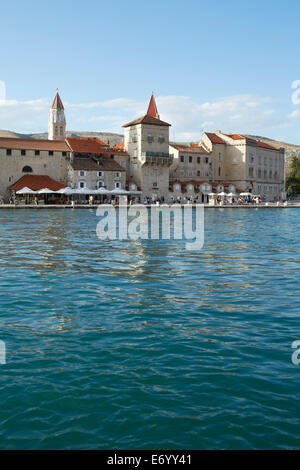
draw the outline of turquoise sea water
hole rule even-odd
[[[98,241],[95,231],[98,220],[93,210],[14,210],[0,212],[0,337],[7,345],[7,363],[0,366],[0,449],[254,449],[277,449],[300,448],[299,431],[300,405],[300,367],[291,363],[291,342],[300,338],[299,302],[299,277],[300,211],[296,209],[237,210],[220,208],[205,211],[205,245],[201,251],[186,251],[183,241]]]

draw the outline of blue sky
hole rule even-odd
[[[41,132],[47,129],[48,109],[57,87],[65,105],[68,130],[81,130],[122,132],[122,124],[144,113],[152,91],[154,89],[161,118],[172,123],[171,138],[178,140],[197,140],[203,131],[219,130],[263,135],[300,144],[300,104],[292,102],[292,83],[300,79],[298,26],[300,14],[300,2],[296,0],[247,0],[207,1],[200,0],[104,1],[29,1],[2,2],[0,36],[2,40],[0,78],[0,128],[24,132]]]

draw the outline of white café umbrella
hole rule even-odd
[[[54,193],[56,192],[47,188],[43,188],[43,189],[37,191],[38,194],[49,194]]]
[[[132,190],[128,192],[132,195],[137,195],[142,194],[142,191],[134,190]]]
[[[64,187],[66,188],[61,188],[60,190],[56,191],[57,194],[61,194],[70,195],[74,193],[74,189],[73,189],[69,187]]]
[[[232,192],[228,194],[228,197],[235,197],[236,195],[236,193],[232,193]]]
[[[249,192],[244,192],[239,194],[241,195],[239,196],[249,196],[253,195]]]
[[[218,193],[218,196],[224,197],[228,195],[228,194],[223,191],[223,192]]]
[[[35,191],[27,187],[23,187],[23,188],[17,191],[16,190],[16,194],[35,194],[38,192],[36,191]]]
[[[74,190],[74,194],[83,194],[81,195],[95,194],[95,190],[87,188],[80,188],[76,190]]]
[[[98,195],[102,195],[100,194],[106,195],[111,193],[111,191],[107,189],[103,188],[105,187],[102,187],[98,188],[96,191],[95,189],[95,194]]]
[[[209,193],[208,196],[210,197],[212,197],[218,194],[215,193]]]
[[[116,188],[110,192],[111,194],[118,195],[126,195],[130,194],[130,192],[120,188]]]

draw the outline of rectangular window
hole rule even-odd
[[[39,150],[35,150],[35,156],[39,156],[40,155],[40,151]]]
[[[197,176],[200,177],[201,175],[201,171],[198,170],[197,172]]]
[[[149,135],[148,133],[147,138],[148,143],[152,143],[154,140],[153,136],[150,134]]]
[[[120,189],[121,187],[121,183],[119,182],[115,182],[115,188],[116,188]]]
[[[159,136],[158,138],[158,142],[161,143],[162,143],[166,140],[165,139],[163,136]]]
[[[79,176],[84,177],[86,176],[86,172],[82,170],[81,170],[78,172]]]
[[[191,156],[189,156],[189,163],[192,163],[193,161],[193,157]]]
[[[98,172],[98,177],[103,177],[103,172],[101,171]]]
[[[63,151],[65,152],[62,152],[62,156],[67,156],[67,152]]]
[[[201,157],[197,157],[197,163],[200,164],[201,162]]]
[[[12,150],[11,149],[7,149],[6,151],[6,155],[11,155],[12,154]]]
[[[205,163],[208,164],[209,162],[209,158],[207,156],[205,159]]]
[[[49,151],[49,156],[53,156],[54,154],[54,152],[53,151]]]
[[[120,172],[116,172],[115,174],[116,178],[120,178],[121,177],[121,173]]]
[[[180,156],[180,160],[183,164],[184,160],[184,156],[182,156],[184,155]]]
[[[85,188],[85,182],[84,181],[80,181],[78,185],[79,188]]]
[[[26,150],[21,149],[23,150],[21,150],[21,155],[24,156],[26,155]]]

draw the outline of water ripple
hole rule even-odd
[[[299,368],[291,363],[291,342],[299,338],[299,252],[300,214],[297,209],[256,211],[227,209],[207,211],[205,215],[205,246],[200,252],[186,251],[182,241],[98,241],[95,231],[97,219],[93,210],[0,211],[0,272],[1,338],[7,344],[7,364],[0,366],[0,449],[64,449],[151,448],[182,449],[221,448],[228,449],[257,448],[278,449],[299,448]]]

